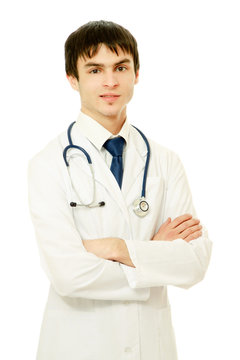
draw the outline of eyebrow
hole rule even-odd
[[[101,67],[105,67],[105,65],[100,63],[97,63],[89,62],[85,64],[84,67],[88,67],[87,68],[92,66]],[[127,58],[126,58],[122,59],[122,60],[118,62],[113,64],[115,66],[119,65],[123,63],[130,63],[130,60]]]

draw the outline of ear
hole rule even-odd
[[[67,78],[70,84],[73,89],[79,92],[78,80],[73,76],[71,75],[66,75]]]
[[[135,78],[135,80],[134,84],[137,84],[139,80],[139,70],[137,70]]]

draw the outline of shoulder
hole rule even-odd
[[[176,152],[173,150],[169,148],[162,145],[155,141],[150,138],[148,140],[151,148],[152,156],[167,161],[171,161],[171,160],[179,158]]]
[[[42,167],[47,168],[51,171],[51,169],[56,169],[56,167],[64,165],[63,154],[63,147],[64,149],[66,142],[67,144],[67,137],[66,132],[63,132],[59,134],[54,138],[44,147],[29,160],[28,165],[29,167],[34,168],[38,168]]]
[[[152,157],[155,161],[165,165],[166,166],[168,171],[169,171],[177,167],[182,166],[182,163],[179,155],[175,152],[176,151],[161,145],[155,141],[149,139],[150,146],[152,151]]]
[[[148,141],[150,148],[150,152],[149,175],[152,176],[160,176],[165,178],[166,180],[175,177],[175,174],[183,170],[182,163],[177,153],[173,150],[162,145],[148,137],[147,133],[144,134]],[[131,133],[135,140],[135,145],[141,149],[145,149],[145,155],[146,153],[146,145],[143,140],[143,138],[139,132],[133,127],[131,127]]]
[[[170,181],[175,178],[178,174],[183,172],[184,170],[181,160],[178,154],[174,151],[173,150],[161,145],[155,141],[149,138],[149,142],[151,150],[151,158],[152,166],[156,169],[158,169],[158,175],[162,175],[167,181]]]
[[[178,156],[175,151],[162,145],[148,137],[147,134],[143,133],[143,134],[147,139],[149,143],[151,150],[152,155],[154,156],[158,156],[166,158],[177,157],[179,157]],[[136,145],[137,143],[141,143],[143,142],[143,138],[141,134],[139,133],[140,129],[138,129],[132,125],[131,125],[130,130],[130,134],[134,137]]]
[[[176,164],[181,164],[181,161],[177,153],[173,150],[164,146],[148,137],[148,135],[144,133],[145,137],[146,137],[150,147],[150,156],[152,165],[159,167],[166,172],[168,172],[171,167],[174,167],[178,165]],[[137,129],[132,126],[131,127],[131,133],[132,135],[135,139],[135,144],[143,149],[144,147],[146,150],[146,144],[144,144],[144,142],[143,138]]]

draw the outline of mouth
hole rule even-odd
[[[100,95],[100,96],[104,101],[111,102],[116,101],[120,96],[121,95],[109,94],[102,94],[104,95]]]

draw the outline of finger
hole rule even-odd
[[[181,233],[187,229],[196,225],[199,225],[200,224],[200,220],[198,219],[192,219],[185,221],[179,225],[175,228],[179,233]]]
[[[168,219],[164,222],[163,223],[160,227],[158,231],[159,232],[160,230],[161,232],[163,228],[167,226],[171,223],[171,218],[166,218]]]
[[[186,221],[192,218],[192,215],[188,214],[184,214],[184,215],[178,217],[172,221],[172,228],[174,228],[178,226],[185,221]]]
[[[202,231],[196,231],[196,232],[190,235],[186,238],[183,240],[188,242],[190,242],[188,241],[194,240],[200,237],[201,235],[202,237]]]
[[[183,239],[187,238],[190,235],[196,232],[201,231],[202,227],[201,225],[194,225],[196,226],[192,226],[188,228],[180,234],[180,237]]]
[[[167,224],[171,223],[171,218],[170,217],[168,218],[167,219],[164,223],[164,225],[169,225]]]

